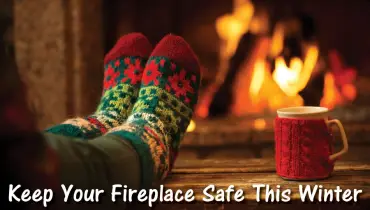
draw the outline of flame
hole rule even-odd
[[[230,57],[234,54],[237,47],[240,39],[243,34],[248,31],[248,27],[253,15],[254,11],[254,7],[252,3],[248,0],[234,0],[234,8],[232,13],[219,17],[216,21],[216,30],[221,40],[220,53],[220,68],[216,77],[216,83],[218,84],[222,83],[227,72],[228,68],[228,61]]]
[[[289,67],[282,56],[275,59],[275,68],[272,75],[266,66],[265,61],[260,59],[255,62],[249,88],[249,99],[252,103],[245,107],[245,95],[244,98],[244,104],[238,104],[239,108],[234,109],[234,114],[239,115],[247,114],[256,110],[260,112],[266,109],[274,112],[276,109],[288,106],[300,106],[304,105],[303,99],[299,94],[307,85],[313,73],[317,63],[318,62],[319,52],[317,45],[313,45],[308,47],[306,55],[303,62],[300,58],[295,57],[290,60]],[[355,85],[351,83],[347,83],[341,86],[336,85],[334,76],[331,72],[325,73],[324,82],[323,97],[321,100],[320,105],[331,109],[339,105],[343,105],[349,101],[353,101],[356,97],[357,91]],[[243,105],[244,109],[240,109]]]
[[[318,59],[318,50],[317,46],[312,46],[308,49],[306,57],[304,63],[300,58],[295,57],[291,59],[289,67],[286,65],[284,60],[282,57],[278,57],[275,62],[275,66],[276,66],[275,70],[273,74],[273,79],[285,93],[286,95],[291,96],[296,96],[301,91],[305,88],[311,76]]]
[[[193,132],[195,130],[196,126],[195,122],[192,120],[191,120],[187,128],[186,132]]]
[[[338,88],[335,83],[334,75],[331,73],[327,73],[325,76],[324,85],[325,83],[324,89],[324,93],[320,103],[321,105],[330,109],[334,108],[337,105],[342,105],[346,103],[348,101],[353,101],[356,97],[357,92],[356,87],[352,84],[347,84],[343,85],[341,89]]]
[[[357,94],[357,90],[353,83],[355,79],[357,74],[356,70],[352,68],[348,68],[343,64],[341,60],[338,52],[332,49],[329,53],[329,59],[331,66],[332,72],[325,75],[325,85],[323,97],[321,101],[322,106],[325,106],[329,108],[333,108],[337,105],[342,105],[355,99]]]
[[[281,23],[277,23],[272,36],[272,39],[271,43],[273,43],[271,47],[270,53],[270,57],[277,57],[282,50],[283,49],[284,35],[284,28],[282,24]]]
[[[250,87],[249,91],[252,96],[258,96],[258,94],[262,87],[264,81],[265,75],[265,63],[262,61],[264,60],[258,60],[255,65]]]
[[[255,120],[254,121],[253,126],[256,130],[261,131],[259,130],[264,130],[266,127],[266,123],[265,119],[260,118]]]
[[[354,84],[345,84],[344,86],[343,84],[342,91],[342,95],[350,101],[352,101],[356,98],[357,94],[357,90]]]
[[[290,90],[289,88],[283,89],[284,85],[289,86],[290,84],[294,84],[298,81],[295,77],[296,73],[292,73],[283,60],[277,60],[277,67],[275,76],[271,75],[270,71],[267,66],[265,61],[261,59],[258,59],[253,66],[251,80],[248,87],[249,91],[249,95],[245,97],[241,94],[237,97],[235,106],[232,113],[238,115],[243,115],[247,113],[269,111],[286,106],[288,104],[291,106],[298,106],[303,104],[303,99],[298,94],[294,94],[298,90]],[[299,70],[300,62],[297,61],[292,62],[293,69]],[[250,103],[246,105],[246,97]],[[293,63],[297,62],[297,64]]]

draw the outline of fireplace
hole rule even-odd
[[[239,148],[248,148],[254,158],[265,156],[263,149],[273,147],[273,121],[276,109],[288,106],[310,105],[328,107],[332,112],[333,116],[343,120],[346,125],[348,138],[360,145],[368,131],[369,113],[366,90],[370,66],[367,60],[369,56],[365,46],[370,46],[365,34],[370,34],[369,29],[364,29],[368,15],[363,7],[370,8],[366,1],[351,2],[338,0],[336,4],[330,2],[294,1],[283,0],[279,1],[251,1],[245,0],[223,1],[215,1],[211,4],[207,1],[161,1],[155,3],[132,2],[131,6],[137,9],[133,16],[115,22],[115,27],[107,32],[107,50],[111,47],[114,40],[120,35],[130,31],[142,31],[155,43],[165,34],[171,32],[183,36],[192,46],[197,53],[203,65],[203,84],[201,94],[194,118],[189,127],[183,145],[183,154],[187,149],[199,151],[198,155],[202,158],[207,156],[207,148],[214,152],[218,148],[230,148],[234,152]],[[117,11],[122,11],[126,3],[109,6]],[[157,25],[147,20],[149,16],[156,17]],[[333,22],[340,23],[340,26],[333,24]]]
[[[271,11],[281,14],[280,5],[270,5],[266,4],[258,5],[250,1],[235,0],[232,11],[216,18],[215,23],[216,32],[220,38],[219,45],[219,64],[216,76],[211,84],[204,91],[200,98],[200,102],[196,110],[196,117],[209,119],[228,116],[239,117],[252,124],[241,128],[246,130],[251,129],[264,130],[269,123],[271,124],[274,114],[278,108],[307,105],[316,106],[322,106],[332,109],[350,106],[355,100],[357,96],[356,78],[358,73],[357,69],[347,65],[336,48],[325,49],[318,38],[317,23],[312,14],[289,8],[285,15],[275,17]],[[192,122],[188,131],[196,130],[196,122]],[[224,129],[218,127],[218,131]]]
[[[204,145],[212,146],[229,144],[236,145],[244,145],[249,142],[259,143],[272,141],[272,122],[276,108],[294,105],[321,105],[331,108],[334,115],[350,124],[346,130],[356,136],[366,134],[369,121],[368,98],[370,91],[369,79],[370,73],[369,52],[370,48],[368,22],[369,18],[369,1],[363,0],[353,1],[339,0],[334,3],[327,1],[260,0],[256,1],[237,0],[233,1],[216,0],[211,3],[207,0],[173,1],[169,0],[151,1],[138,0],[112,1],[89,1],[85,0],[67,4],[38,0],[37,2],[15,1],[15,45],[19,67],[29,88],[31,105],[35,110],[41,128],[61,121],[68,116],[87,114],[94,110],[100,96],[102,75],[101,71],[103,52],[107,52],[121,35],[135,31],[143,32],[154,43],[158,42],[164,35],[171,32],[183,36],[191,45],[201,60],[203,67],[203,77],[200,101],[184,142],[184,146],[193,147]],[[221,87],[230,71],[230,87]],[[299,30],[301,34],[294,33],[297,24],[307,24]],[[26,8],[36,8],[27,14]],[[43,88],[47,90],[41,94],[39,90]],[[290,29],[283,33],[281,28]],[[90,79],[86,81],[87,73]]]

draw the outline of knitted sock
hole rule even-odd
[[[148,57],[152,49],[151,45],[145,36],[139,33],[131,33],[120,38],[110,52],[105,56],[104,63],[105,69],[104,73],[103,94],[99,105],[96,112],[92,115],[82,118],[76,118],[70,119],[60,124],[46,130],[46,132],[87,139],[96,137],[105,133],[110,129],[123,123],[132,109],[133,105],[136,101],[144,67]]]
[[[144,188],[149,187],[154,183],[165,178],[174,163],[180,143],[192,117],[194,107],[198,99],[198,91],[200,83],[200,73],[198,60],[190,47],[181,37],[172,35],[166,35],[158,44],[151,54],[145,67],[138,99],[134,106],[132,113],[124,124],[111,130],[110,134],[117,135],[129,141],[138,153],[141,159],[142,173],[142,185]]]

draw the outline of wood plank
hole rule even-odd
[[[353,191],[353,189],[359,189],[363,191],[359,196],[359,200],[370,199],[370,171],[336,171],[331,178],[323,180],[308,182],[285,181],[273,173],[212,173],[190,174],[173,174],[166,179],[165,183],[165,187],[174,190],[180,189],[184,192],[189,189],[193,189],[196,201],[202,201],[204,196],[203,192],[204,188],[211,184],[215,184],[217,189],[227,189],[228,186],[233,185],[238,189],[243,189],[245,199],[249,201],[256,201],[256,190],[251,186],[254,184],[263,184],[268,185],[276,189],[277,184],[281,186],[281,189],[292,189],[291,198],[293,200],[300,200],[299,189],[299,185],[307,186],[321,185],[326,189],[336,189],[338,185],[344,190],[349,189]],[[265,199],[264,193],[261,193],[261,199]]]
[[[268,159],[244,159],[238,160],[228,159],[224,160],[214,159],[198,160],[194,159],[186,160],[181,160],[181,159],[176,162],[175,168],[173,169],[173,173],[212,173],[235,172],[233,173],[242,172],[275,172],[275,164],[274,160]]]
[[[232,173],[240,173],[271,172],[275,172],[275,162],[273,158],[263,159],[242,159],[238,160],[232,159],[208,159],[204,160],[192,159],[187,160],[183,159],[179,159],[176,163],[173,173],[223,173],[227,172]],[[370,171],[370,161],[366,162],[356,161],[338,161],[335,165],[335,171]]]

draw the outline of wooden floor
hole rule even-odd
[[[165,181],[165,187],[174,191],[179,190],[185,191],[190,189],[194,190],[195,201],[191,203],[159,203],[156,209],[271,209],[318,210],[335,209],[339,210],[354,209],[370,210],[370,108],[355,108],[342,110],[332,113],[334,117],[342,120],[349,140],[349,152],[336,163],[332,176],[324,180],[308,182],[285,181],[276,175],[274,159],[274,144],[273,117],[265,117],[266,124],[262,130],[254,126],[254,119],[224,119],[200,122],[196,122],[196,129],[192,132],[187,134],[183,142],[178,159],[172,173]],[[316,201],[312,202],[302,202],[299,192],[300,184],[304,187],[308,185],[312,186],[319,185],[326,189],[336,189],[338,185],[342,190],[350,189],[353,194],[354,189],[363,190],[358,196],[358,202],[335,202],[324,203]],[[220,203],[214,202],[207,203],[203,201],[204,195],[203,190],[213,183],[217,189],[225,189],[232,185],[237,189],[243,190],[244,202],[239,202]],[[256,189],[252,187],[255,183],[268,185],[274,189],[279,185],[281,190],[291,189],[291,199],[288,203],[278,202],[269,203],[265,202],[265,190],[261,194],[261,201],[257,202]],[[335,144],[334,151],[340,151],[342,147],[338,131],[334,128]]]
[[[341,160],[336,163],[333,175],[327,179],[318,181],[306,182],[285,181],[276,175],[273,155],[274,153],[272,146],[261,149],[260,154],[257,154],[247,147],[243,148],[204,148],[190,149],[183,148],[177,162],[172,174],[166,180],[165,187],[174,191],[180,189],[184,192],[189,189],[194,190],[195,202],[191,203],[181,203],[161,204],[155,209],[296,209],[299,205],[299,209],[370,209],[370,147],[361,145],[351,146],[350,152]],[[363,190],[358,195],[358,201],[346,203],[344,202],[321,203],[316,200],[315,202],[302,202],[299,193],[299,185],[306,186],[322,185],[325,189],[336,189],[339,185],[342,190],[350,189],[353,194],[354,189]],[[225,189],[231,185],[234,185],[236,189],[242,189],[244,194],[245,200],[241,202],[219,203],[215,202],[207,203],[202,200],[205,197],[202,190],[211,184],[215,184],[216,189]],[[262,190],[260,203],[256,201],[256,190],[251,186],[254,184],[264,184],[269,186],[274,189],[280,184],[280,190],[291,189],[290,201],[287,203],[274,201],[274,204],[264,202],[266,192]],[[207,155],[201,154],[203,150],[206,151]]]

